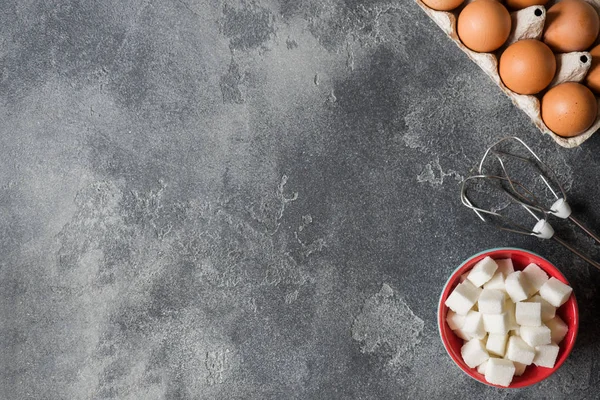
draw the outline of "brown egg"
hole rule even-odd
[[[430,8],[440,11],[449,11],[454,9],[461,5],[465,0],[422,0],[422,2]]]
[[[470,49],[477,52],[492,52],[498,49],[506,42],[511,30],[511,18],[506,8],[496,0],[475,0],[464,8],[459,15],[458,19],[457,28],[458,34],[463,44]]]
[[[592,57],[591,67],[590,68],[585,79],[585,84],[593,91],[598,94],[600,94],[600,44],[591,50],[590,53]]]
[[[593,44],[597,37],[600,29],[600,19],[597,12],[592,5],[582,0],[563,0],[550,8],[547,12],[547,17],[543,36],[543,40],[554,52],[563,53],[586,50]]]
[[[530,39],[519,41],[509,46],[503,53],[500,58],[499,67],[499,74],[504,84],[511,90],[520,94],[534,94],[538,93],[544,89],[551,83],[556,71],[556,60],[554,55],[548,46],[538,40]]]
[[[567,82],[552,88],[542,98],[541,106],[542,118],[547,127],[559,136],[568,137],[579,135],[589,128],[593,124],[596,119],[597,113],[597,102],[595,97],[591,91],[585,86],[581,84],[573,82]]]
[[[506,5],[510,8],[515,10],[519,10],[530,6],[539,5],[545,5],[550,0],[506,0]]]

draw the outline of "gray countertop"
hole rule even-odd
[[[582,221],[600,230],[600,138],[593,137],[578,149],[563,149],[541,133],[412,1],[304,0],[217,0],[50,1],[5,1],[0,11],[0,399],[234,399],[553,398],[586,399],[597,397],[600,378],[599,272],[550,242],[502,233],[482,224],[459,201],[459,183],[489,144],[508,134],[522,137],[556,168]],[[510,391],[495,389],[469,379],[447,356],[438,335],[435,310],[444,281],[461,261],[484,248],[514,246],[533,250],[559,265],[573,285],[581,310],[581,331],[571,357],[555,375],[535,387]],[[559,225],[561,233],[600,259],[600,248],[568,225]]]

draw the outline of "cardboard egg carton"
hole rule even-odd
[[[513,92],[504,85],[498,73],[498,57],[507,46],[519,40],[526,39],[540,39],[542,35],[546,18],[546,8],[542,6],[533,6],[511,13],[512,23],[512,31],[505,45],[495,53],[480,53],[472,51],[462,44],[458,36],[456,26],[459,12],[466,5],[475,0],[466,0],[462,6],[450,12],[438,11],[429,8],[420,0],[414,0],[437,25],[449,36],[451,40],[489,76],[512,101],[513,103],[527,114],[540,131],[549,135],[560,145],[567,148],[571,148],[579,146],[600,128],[600,100],[598,105],[599,112],[595,123],[587,130],[578,136],[567,138],[557,135],[546,126],[541,117],[540,97],[535,95],[523,95]],[[587,52],[574,52],[563,54],[556,54],[557,72],[549,88],[565,82],[582,82],[591,66],[591,55]],[[600,10],[600,0],[584,0],[594,6],[596,10]],[[546,7],[550,7],[558,1],[549,1]]]

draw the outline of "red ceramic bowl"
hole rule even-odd
[[[461,275],[472,268],[476,263],[488,255],[493,259],[512,258],[515,270],[522,270],[530,263],[534,263],[541,267],[549,276],[553,277],[568,285],[567,280],[557,268],[547,260],[529,251],[513,248],[498,248],[484,251],[473,256],[461,264],[452,274],[446,284],[441,295],[438,310],[438,324],[441,338],[446,350],[455,363],[469,376],[487,385],[504,388],[487,382],[482,374],[477,373],[476,368],[471,369],[464,362],[461,355],[461,348],[464,341],[455,335],[446,322],[446,315],[449,309],[444,303],[451,292],[458,285]],[[573,349],[579,325],[579,315],[577,303],[573,293],[570,298],[557,311],[557,315],[567,324],[569,329],[567,335],[559,345],[560,349],[556,363],[553,368],[538,367],[533,364],[527,367],[523,375],[514,377],[509,388],[520,388],[532,385],[546,379],[558,369],[564,362]]]

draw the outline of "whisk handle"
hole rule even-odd
[[[596,268],[596,269],[600,270],[600,264],[573,247],[556,235],[555,235],[551,238],[585,261]]]
[[[591,237],[598,243],[600,244],[600,238],[589,229],[586,227],[578,220],[571,215],[568,218],[574,223],[581,229]]]

